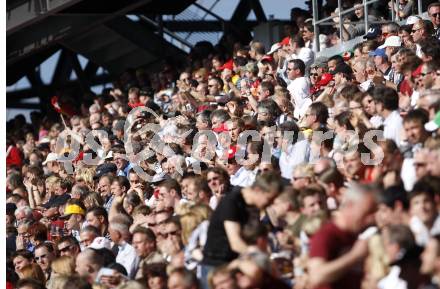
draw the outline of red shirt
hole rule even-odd
[[[337,227],[334,223],[330,221],[322,226],[319,231],[314,234],[310,242],[310,258],[317,257],[322,258],[327,261],[333,261],[349,251],[357,240],[357,236],[349,232],[343,231]],[[363,276],[362,267],[362,263],[358,263],[360,264],[347,269],[340,279],[330,284],[326,284],[315,288],[316,289],[359,289],[361,286],[361,281]]]
[[[16,166],[21,167],[22,163],[22,159],[21,154],[18,148],[14,146],[11,146],[10,149],[9,153],[6,158],[6,166],[9,167],[13,165]]]

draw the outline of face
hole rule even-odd
[[[180,244],[181,236],[181,232],[178,227],[174,224],[172,223],[168,223],[163,226],[161,236],[165,239],[171,240],[174,242],[179,242]]]
[[[13,262],[15,270],[16,273],[20,272],[24,266],[31,264],[31,261],[21,256],[18,256],[13,259]]]
[[[319,75],[316,69],[312,68],[314,69],[311,69],[310,74],[310,78],[311,84],[315,85],[317,83],[319,76],[317,75]]]
[[[182,277],[179,273],[175,273],[171,275],[168,280],[168,289],[189,289],[188,287],[184,285],[185,283]]]
[[[94,213],[91,212],[86,215],[86,219],[88,224],[89,225],[93,226],[99,229],[101,229],[102,225],[102,223],[99,218],[92,214]]]
[[[51,263],[54,258],[54,257],[53,253],[51,253],[44,247],[40,247],[42,248],[38,248],[35,252],[35,257],[36,263],[40,266],[43,271],[47,271],[50,267]]]
[[[159,188],[159,200],[163,203],[166,208],[173,207],[174,203],[174,198],[172,192],[165,187],[163,187],[163,186]]]
[[[213,172],[209,172],[207,175],[207,179],[208,183],[209,186],[212,191],[217,191],[219,187],[222,183],[221,176],[218,174]]]
[[[214,116],[212,119],[212,127],[215,128],[219,127],[222,123],[222,122],[218,117]]]
[[[266,208],[268,206],[273,203],[274,200],[277,196],[277,194],[272,192],[264,192],[259,189],[255,189],[255,206],[261,210]]]
[[[140,178],[137,173],[130,173],[128,177],[131,188],[132,187],[140,183]]]
[[[304,41],[308,41],[313,39],[313,34],[314,36],[313,32],[309,31],[307,27],[304,27],[302,34],[302,36],[304,40]]]
[[[410,214],[413,216],[417,216],[422,222],[427,223],[431,222],[435,217],[436,213],[434,202],[427,194],[422,193],[414,197],[410,200]]]
[[[114,181],[111,186],[111,193],[116,196],[121,196],[125,193],[126,189],[126,188],[121,187],[119,183],[116,181]]]
[[[199,115],[196,119],[196,128],[199,130],[204,130],[209,128],[208,123],[204,121],[202,117],[200,116]]]
[[[333,71],[336,67],[337,63],[335,60],[331,60],[328,62],[328,66],[329,72]]]
[[[269,121],[271,118],[272,117],[269,110],[267,108],[259,107],[258,106],[257,113],[257,121]]]
[[[416,43],[420,42],[423,38],[423,30],[424,30],[421,26],[419,22],[418,22],[414,24],[412,28],[411,35],[413,39],[414,42]]]
[[[315,195],[305,197],[303,201],[303,206],[301,209],[302,213],[307,216],[313,216],[317,214],[322,208],[322,203],[319,194],[315,194]]]
[[[291,183],[294,189],[301,189],[307,186],[311,183],[311,181],[309,177],[305,177],[300,174],[296,171],[294,171],[291,181]]]
[[[376,114],[376,110],[375,103],[373,99],[369,94],[362,99],[362,106],[364,110],[368,115],[373,116]]]
[[[162,277],[154,277],[152,276],[148,278],[148,288],[155,289],[162,289],[166,288],[166,284]]]
[[[155,245],[154,241],[152,241],[148,240],[146,234],[136,233],[133,237],[132,244],[136,251],[137,255],[143,258],[148,256],[149,254],[155,250]]]
[[[411,34],[404,30],[401,30],[399,33],[399,37],[401,37],[401,39],[406,47],[407,46],[408,46],[412,44],[413,40]]]
[[[74,245],[73,245],[68,242],[65,242],[58,244],[58,250],[60,254],[60,256],[68,256],[75,257]]]
[[[379,204],[378,207],[378,209],[375,215],[375,219],[378,227],[380,228],[384,228],[386,226],[390,224],[392,224],[393,216],[393,209],[383,204]]]
[[[128,162],[128,161],[124,159],[121,155],[121,154],[116,153],[114,156],[114,162],[118,170],[122,170],[127,166]]]
[[[80,216],[79,218],[76,214],[71,214],[69,218],[66,223],[66,229],[70,231],[72,230],[76,230],[80,229],[81,224],[79,220]]]
[[[437,271],[438,273],[439,265],[439,259],[438,254],[439,248],[439,244],[437,240],[431,238],[427,244],[422,254],[421,255],[421,259],[422,263],[421,265],[420,272],[423,274],[427,274],[431,275]]]
[[[224,273],[219,273],[215,275],[214,275],[212,279],[213,289],[233,289],[237,288],[237,286],[234,279],[232,278],[230,274]]]
[[[299,76],[298,71],[298,69],[295,69],[295,67],[293,63],[288,63],[287,70],[287,75],[290,80],[293,80]]]
[[[348,177],[355,177],[359,172],[363,166],[362,162],[361,161],[360,155],[358,152],[354,151],[355,152],[349,152],[344,155],[344,165],[345,171]]]
[[[85,256],[84,253],[81,253],[77,256],[76,261],[76,267],[75,269],[79,276],[85,278],[89,276],[90,274],[89,269],[90,271],[90,266],[88,265],[88,261]]]
[[[102,195],[100,196],[105,196],[103,197],[110,195],[111,191],[111,186],[110,181],[109,179],[105,177],[100,179],[98,185],[98,192]]]
[[[423,141],[424,137],[426,133],[423,126],[421,122],[417,121],[408,121],[403,123],[404,128],[407,139],[410,144],[416,144]]]
[[[209,95],[214,95],[214,96],[219,94],[220,92],[220,86],[216,80],[214,79],[210,79],[208,82],[208,89]]]
[[[435,27],[439,27],[440,25],[440,6],[433,6],[435,7],[431,7],[428,12],[432,23],[433,23]]]

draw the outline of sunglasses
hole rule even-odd
[[[178,235],[178,231],[176,229],[176,231],[165,233],[160,233],[162,237],[167,238],[169,237],[167,236],[174,236]]]
[[[59,248],[59,252],[66,252],[70,250],[72,246],[70,245],[71,246],[67,246],[63,248]]]
[[[310,76],[317,77],[318,77],[318,73],[311,73]]]
[[[430,16],[436,18],[439,17],[440,17],[440,13],[435,13]]]
[[[414,33],[421,29],[422,28],[417,28],[419,29],[412,29],[411,32]]]
[[[47,254],[46,254],[39,256],[35,256],[35,260],[38,261],[41,259],[48,257],[47,256]]]

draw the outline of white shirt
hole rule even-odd
[[[243,167],[241,167],[235,174],[230,177],[230,181],[231,185],[236,186],[245,187],[249,187],[254,183],[256,176],[257,172],[257,168],[251,171]]]
[[[298,53],[299,54],[292,54],[292,59],[299,59],[303,61],[306,67],[306,71],[307,71],[309,66],[313,64],[314,60],[314,53],[312,49],[306,47],[302,47]]]
[[[369,120],[371,124],[372,124],[374,128],[376,128],[380,127],[383,123],[383,119],[379,115],[375,115],[373,116],[372,116]]]
[[[305,77],[298,77],[289,84],[287,88],[291,96],[291,100],[295,108],[294,111],[294,116],[297,120],[301,118],[305,115],[307,108],[311,105],[312,101],[310,97],[310,87],[309,83]]]
[[[305,162],[309,162],[310,152],[310,145],[308,141],[304,139],[299,141],[294,144],[290,144],[286,152],[282,151],[280,156],[279,163],[282,177],[286,179],[291,179],[292,177],[294,168],[298,165]]]
[[[372,80],[367,80],[363,82],[359,85],[361,91],[364,92],[366,92],[370,87],[372,83]]]
[[[123,265],[127,272],[129,278],[132,278],[136,272],[136,268],[139,261],[139,259],[134,248],[129,244],[125,242],[121,245],[118,245],[118,253],[116,257],[116,262],[122,265]]]
[[[403,161],[401,169],[401,173],[400,175],[406,191],[410,191],[412,190],[414,185],[417,180],[416,173],[414,165],[414,159],[412,158],[405,158]]]
[[[416,243],[420,246],[425,246],[428,242],[430,237],[440,233],[440,215],[437,215],[432,228],[428,229],[422,221],[416,216],[411,217],[409,224],[409,226],[415,237],[416,241]]]
[[[377,287],[380,289],[407,289],[407,282],[399,277],[401,271],[400,267],[396,266],[392,266],[388,275],[383,278],[378,282]]]
[[[383,123],[384,123],[384,138],[386,139],[390,139],[394,140],[398,147],[400,145],[401,141],[401,136],[403,128],[403,123],[402,118],[399,113],[399,112],[395,110],[390,113],[385,119]]]

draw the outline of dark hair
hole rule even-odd
[[[260,85],[262,90],[268,90],[271,96],[272,95],[273,95],[275,91],[274,88],[274,84],[273,86],[272,82],[268,81],[262,81]]]
[[[27,250],[23,249],[22,250],[18,250],[12,253],[11,258],[11,260],[15,259],[17,257],[22,257],[30,261],[33,260],[33,254]]]
[[[328,107],[321,102],[314,102],[309,106],[311,111],[316,115],[317,119],[321,124],[325,125],[329,116],[328,109]]]
[[[78,240],[75,237],[71,236],[65,236],[61,237],[57,242],[57,246],[58,245],[62,243],[67,242],[71,245],[74,245],[79,246]]]
[[[409,122],[419,122],[423,125],[429,121],[429,114],[426,110],[419,108],[418,109],[414,109],[409,111],[406,116],[402,119],[404,123]]]
[[[291,37],[291,42],[293,43],[297,43],[297,45],[301,48],[305,46],[305,44],[304,40],[301,35],[297,34],[295,36]]]
[[[387,87],[383,86],[379,86],[375,88],[373,92],[373,96],[374,100],[378,102],[383,103],[384,108],[391,111],[399,109],[398,108],[399,102],[399,98],[397,93],[394,89]]]
[[[107,269],[108,268],[112,269],[126,276],[128,275],[127,271],[124,266],[118,263],[114,262],[112,263],[108,265],[107,264]]]
[[[344,111],[335,116],[334,120],[341,126],[345,126],[347,130],[354,130],[354,128],[350,121],[352,115],[350,111]]]
[[[411,230],[408,226],[400,224],[395,224],[397,225],[390,225],[386,227],[388,232],[388,236],[391,243],[397,243],[401,249],[408,250],[412,248],[416,245],[414,236]]]
[[[141,234],[145,235],[148,241],[156,242],[156,237],[154,233],[151,229],[140,226],[137,226],[134,230],[132,235],[134,236],[136,234]]]
[[[294,69],[299,69],[302,76],[303,75],[305,74],[305,63],[300,59],[292,59],[294,60],[290,60],[289,63],[292,63],[294,65]]]
[[[19,289],[23,287],[25,287],[35,289],[46,289],[44,285],[40,282],[32,278],[24,278],[26,279],[22,279],[18,280],[17,284],[16,284],[15,288]]]
[[[129,190],[130,186],[129,180],[126,177],[122,176],[118,176],[113,179],[113,182],[117,182],[121,188],[124,187],[125,187],[125,192]]]
[[[327,63],[331,61],[334,61],[338,62],[335,64],[343,63],[344,61],[343,57],[340,55],[335,55],[331,57],[330,57],[327,62]]]
[[[409,208],[409,204],[407,195],[403,187],[399,185],[395,185],[397,186],[392,186],[387,188],[379,193],[378,196],[378,202],[379,204],[383,204],[390,208],[394,208],[396,202],[401,202],[404,209],[406,210]]]
[[[215,117],[219,118],[222,122],[224,122],[230,119],[230,116],[227,111],[226,111],[222,109],[218,109],[213,111],[212,112],[210,115],[211,122],[213,121],[211,120]]]
[[[102,216],[105,221],[104,221],[107,225],[108,223],[108,214],[105,208],[101,207],[91,207],[87,212],[87,214],[92,213],[95,217],[99,217]]]
[[[188,288],[200,288],[199,285],[198,280],[195,274],[191,271],[189,271],[184,268],[175,268],[177,269],[173,269],[169,274],[170,277],[173,274],[178,274],[182,277],[182,281],[185,287]]]
[[[414,186],[408,197],[409,199],[410,200],[415,197],[422,194],[426,194],[434,202],[436,189],[428,181],[426,178],[422,178],[414,184]]]
[[[257,220],[253,220],[255,221],[248,222],[243,228],[241,232],[241,235],[246,244],[251,245],[255,245],[260,237],[267,237],[268,231],[266,227],[262,223]]]
[[[175,190],[177,195],[180,197],[181,197],[181,188],[177,180],[173,179],[167,179],[163,181],[157,186],[160,187],[165,187],[168,191],[171,190]]]

